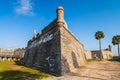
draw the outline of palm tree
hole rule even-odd
[[[120,35],[115,35],[117,36],[113,36],[112,41],[113,46],[114,45],[118,45],[118,54],[120,57],[120,51],[119,47],[120,43]]]
[[[104,33],[102,32],[104,31],[98,31],[95,33],[95,38],[100,41],[99,42],[100,56],[100,60],[102,60],[102,56],[101,49],[101,39],[105,37]]]

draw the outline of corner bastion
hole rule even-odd
[[[30,67],[34,67],[35,68],[43,71],[57,76],[61,76],[67,74],[65,73],[71,72],[76,69],[83,65],[86,61],[87,59],[92,58],[92,56],[91,52],[86,52],[84,49],[83,45],[73,34],[68,28],[67,24],[64,18],[64,10],[62,6],[58,7],[56,11],[57,15],[56,19],[54,20],[40,32],[30,40],[28,42],[26,50],[24,57],[22,61],[22,63]],[[88,57],[86,59],[86,56],[90,56]]]
[[[83,44],[72,34],[68,28],[67,24],[64,19],[64,11],[63,7],[58,7],[56,11],[57,15],[56,19],[47,26],[39,33],[38,32],[37,36],[34,36],[33,39],[28,41],[28,43],[25,54],[23,59],[23,63],[28,66],[33,67],[34,67],[41,70],[52,74],[57,76],[61,76],[68,72],[69,72],[82,65],[86,62],[84,52]]]

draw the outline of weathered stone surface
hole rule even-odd
[[[75,69],[83,65],[86,61],[84,53],[84,51],[82,43],[80,43],[76,37],[67,29],[63,26],[61,26],[60,29],[60,33],[61,39],[60,37],[61,43],[61,54],[62,60],[61,58],[62,68],[62,74],[64,74],[68,72],[70,72]]]
[[[100,52],[99,50],[95,50],[93,51],[85,51],[86,60],[87,59],[96,59],[100,58],[100,54],[102,53],[103,59],[112,59],[114,55],[114,52],[113,52],[109,50],[103,50]]]
[[[6,59],[13,58],[19,58],[19,59],[23,58],[25,52],[25,48],[12,49],[0,48],[0,55],[1,59],[4,58],[8,58]]]
[[[26,53],[22,62],[28,66],[34,67],[43,71],[48,72],[55,75],[59,76],[63,75],[68,72],[75,68],[77,68],[83,64],[85,62],[84,53],[83,45],[78,41],[72,33],[68,30],[67,25],[64,19],[64,9],[62,7],[58,7],[57,12],[57,18],[42,30],[41,34],[29,41],[28,44],[26,51]]]
[[[23,60],[23,64],[24,63],[29,66],[34,67],[43,71],[51,73],[55,75],[61,75],[61,65],[60,60],[61,56],[60,52],[61,54],[60,47],[60,32],[58,27],[57,26],[53,28],[47,31],[46,30],[45,28],[45,32],[46,32],[45,34],[43,29],[42,33],[43,32],[40,36],[40,37],[35,40],[31,43],[31,45],[28,46],[26,52],[25,56]],[[36,42],[36,46],[35,44],[34,46],[35,43],[34,42]],[[33,45],[32,43],[34,43]]]
[[[43,71],[53,74],[57,76],[61,76],[69,72],[73,71],[81,66],[85,63],[87,59],[92,58],[91,54],[87,54],[92,52],[86,52],[83,47],[83,44],[70,32],[66,23],[64,19],[64,9],[62,7],[58,7],[57,11],[56,9],[57,14],[57,18],[47,26],[39,33],[38,32],[37,36],[33,37],[33,39],[28,41],[28,43],[25,55],[22,62],[26,65],[32,67],[34,67]]]

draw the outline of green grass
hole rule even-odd
[[[88,62],[95,61],[100,61],[100,59],[87,59]]]
[[[0,80],[33,80],[43,78],[49,77],[50,75],[46,73],[42,72],[41,71],[26,67],[19,62],[21,61],[3,61],[5,62],[1,61],[0,62]]]

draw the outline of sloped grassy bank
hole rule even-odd
[[[27,67],[21,64],[20,61],[3,61],[5,62],[1,61],[0,62],[0,80],[34,80],[42,78],[46,78],[50,76],[49,74],[43,72],[30,68]]]

